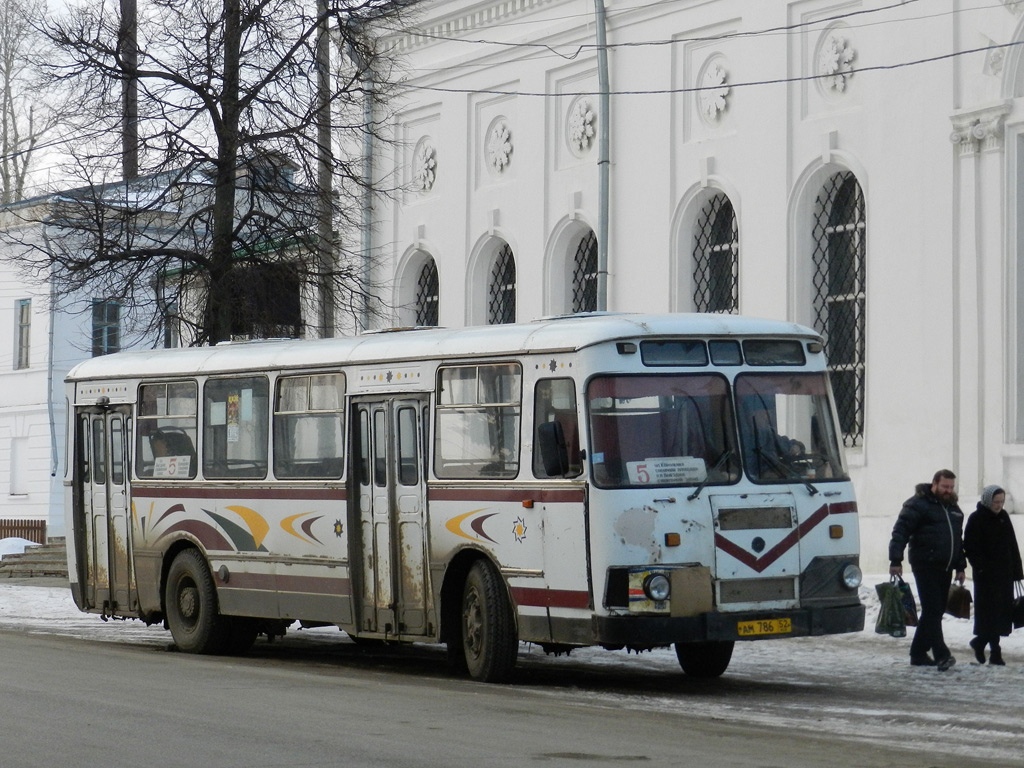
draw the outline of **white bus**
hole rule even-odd
[[[180,650],[199,653],[243,653],[261,633],[280,636],[293,621],[338,627],[357,641],[446,643],[452,662],[478,680],[501,681],[511,676],[521,641],[555,652],[588,645],[639,650],[674,645],[681,667],[690,676],[719,676],[729,664],[735,641],[861,631],[858,511],[844,462],[821,338],[799,325],[732,316],[593,314],[506,325],[452,329],[412,329],[314,341],[265,341],[113,354],[82,362],[66,379],[73,452],[68,471],[69,571],[74,600],[82,611],[165,623]]]

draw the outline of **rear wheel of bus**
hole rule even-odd
[[[219,613],[215,587],[208,567],[202,555],[196,549],[186,549],[175,557],[169,569],[165,590],[166,618],[175,644],[179,650],[189,653],[210,654],[222,652],[231,638],[230,620]]]
[[[464,585],[460,618],[461,641],[466,667],[471,677],[484,682],[505,682],[510,678],[516,662],[518,642],[513,611],[504,583],[494,567],[487,560],[477,560],[469,570]]]
[[[730,662],[734,646],[734,641],[706,641],[708,642],[675,643],[676,654],[681,667],[688,676],[700,678],[720,677],[726,670]]]

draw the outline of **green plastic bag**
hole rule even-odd
[[[902,593],[895,579],[887,583],[876,585],[876,591],[880,600],[880,606],[875,628],[876,633],[889,635],[893,637],[906,637],[906,624]]]

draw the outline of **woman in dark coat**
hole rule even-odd
[[[991,485],[984,488],[976,510],[968,519],[964,534],[964,551],[973,569],[975,613],[974,630],[976,637],[969,641],[978,661],[985,664],[985,645],[991,647],[989,662],[994,665],[1004,665],[999,642],[1001,636],[1008,636],[1012,630],[1011,608],[1014,597],[1013,581],[1024,579],[1024,571],[1020,554],[1009,515],[1004,511],[1005,493],[999,486]]]

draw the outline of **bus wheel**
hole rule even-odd
[[[720,677],[726,670],[730,662],[734,646],[734,641],[709,641],[707,642],[675,643],[676,654],[681,667],[688,676],[700,678]]]
[[[471,677],[484,682],[503,682],[509,679],[515,664],[518,650],[518,641],[512,608],[502,580],[491,564],[484,560],[478,560],[471,568],[466,578],[462,597],[461,628],[462,644],[466,666]]]
[[[179,553],[172,562],[168,574],[165,592],[166,618],[175,644],[182,652],[204,654],[220,653],[229,640],[230,622],[219,614],[215,589],[208,567],[202,555],[196,549],[188,549]]]

